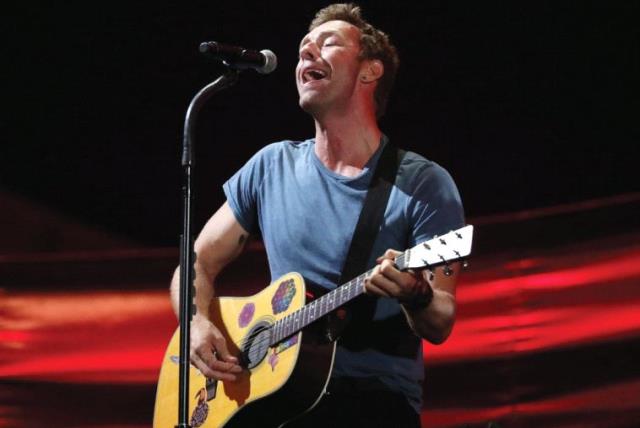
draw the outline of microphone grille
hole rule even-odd
[[[256,70],[262,74],[268,74],[274,71],[277,67],[277,58],[275,54],[271,50],[266,49],[259,52],[264,55],[265,61],[264,65],[259,69]]]

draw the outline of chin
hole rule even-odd
[[[303,96],[299,98],[299,105],[303,111],[308,112],[306,113],[312,114],[317,110],[318,104],[319,103],[315,102],[307,97]]]

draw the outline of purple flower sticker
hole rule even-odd
[[[255,311],[255,307],[254,303],[246,303],[242,309],[239,315],[238,321],[239,327],[243,328],[247,326],[252,321]]]

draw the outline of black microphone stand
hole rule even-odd
[[[183,176],[182,192],[183,196],[183,229],[180,245],[180,316],[179,395],[179,419],[176,428],[191,428],[188,422],[189,388],[190,323],[194,310],[193,299],[195,290],[193,284],[195,276],[194,265],[196,255],[193,250],[192,221],[192,205],[193,201],[192,186],[194,129],[197,116],[205,103],[212,95],[235,84],[239,76],[239,70],[232,68],[228,68],[227,72],[198,92],[190,103],[186,115],[184,127],[182,160]]]

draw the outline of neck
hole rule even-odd
[[[324,115],[321,119],[315,117],[315,126],[316,130],[315,137],[315,153],[322,163],[329,169],[343,176],[352,177],[359,174],[373,154],[379,147],[382,134],[376,122],[375,115],[372,111],[359,111],[355,109],[348,112],[338,112]]]

